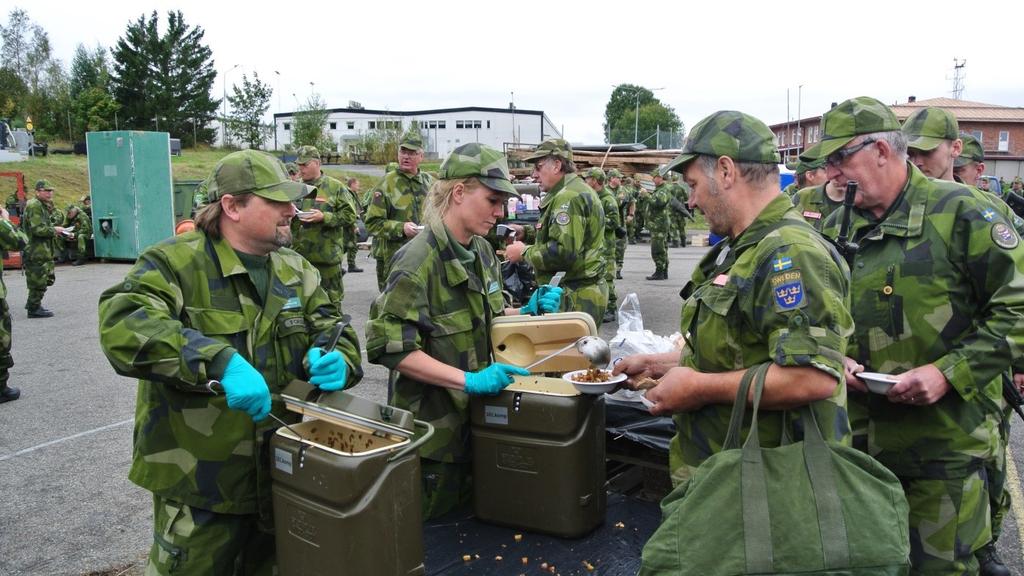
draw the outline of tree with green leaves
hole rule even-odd
[[[273,125],[264,123],[263,119],[269,108],[273,90],[268,84],[261,82],[258,73],[254,72],[252,82],[243,72],[241,88],[238,84],[232,85],[232,94],[227,96],[228,103],[232,110],[227,123],[227,130],[230,135],[246,143],[251,149],[259,149],[265,139],[272,131]]]
[[[198,140],[209,143],[215,139],[215,130],[207,126],[215,118],[220,102],[210,96],[216,74],[210,48],[203,43],[204,32],[201,27],[188,25],[181,11],[168,11],[166,32],[161,36],[158,29],[158,17],[155,10],[148,18],[144,15],[128,25],[124,36],[120,38],[112,51],[113,63],[113,94],[121,109],[120,118],[123,129],[151,129],[157,124],[173,136],[182,138],[184,145],[192,144],[193,122],[200,127],[196,132]]]
[[[20,114],[23,104],[27,101],[28,88],[23,81],[12,68],[2,67],[0,70],[0,118],[14,118]]]
[[[14,8],[9,14],[7,25],[0,26],[0,68],[9,70],[21,83],[8,76],[2,80],[4,88],[10,87],[11,91],[0,91],[0,105],[21,124],[26,116],[30,116],[34,122],[37,139],[42,140],[55,137],[67,137],[68,114],[67,103],[67,76],[60,61],[52,58],[52,50],[47,32],[39,25],[32,22],[25,10]]]
[[[613,90],[606,108],[603,127],[607,143],[631,143],[638,140],[653,148],[658,139],[656,134],[659,130],[666,135],[682,135],[684,127],[673,108],[662,103],[655,97],[652,91],[644,87],[630,84],[620,84]]]
[[[305,145],[312,145],[317,147],[320,151],[335,150],[335,143],[326,129],[328,114],[325,103],[318,94],[313,94],[308,99],[306,103],[299,108],[295,115],[292,137],[292,144],[295,148]]]
[[[84,134],[89,131],[111,130],[116,128],[115,115],[120,108],[110,90],[110,70],[105,49],[98,45],[94,51],[90,51],[79,43],[72,62],[69,84],[69,95],[71,102],[74,140],[84,140]]]

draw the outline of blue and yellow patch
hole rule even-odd
[[[297,309],[301,308],[301,302],[299,296],[293,296],[288,299],[283,306],[281,310],[286,310]]]
[[[802,281],[802,276],[800,270],[792,270],[776,274],[770,277],[770,283],[772,287],[774,298],[776,311],[781,312],[802,308],[806,306],[806,300],[804,296],[804,289]]]
[[[784,256],[780,256],[773,261],[772,260],[772,265],[773,271],[778,272],[784,271],[792,268],[793,264],[791,258]]]
[[[996,217],[996,213],[990,208],[986,208],[982,213],[983,218],[988,222],[992,222]]]

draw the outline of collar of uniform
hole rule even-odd
[[[450,286],[455,286],[468,281],[470,277],[465,267],[458,258],[458,254],[452,245],[447,227],[441,222],[430,222],[429,229],[434,238],[439,255],[444,264],[445,278],[447,282]]]
[[[781,193],[770,201],[749,226],[734,240],[730,242],[734,250],[741,250],[748,245],[755,244],[775,228],[777,223],[784,218],[789,210],[795,210],[791,200]]]
[[[416,174],[411,174],[401,170],[396,169],[395,173],[400,177],[419,183],[421,182],[421,176],[424,172],[421,170],[417,170]]]
[[[574,180],[578,178],[578,175],[574,173],[567,173],[552,188],[551,190],[547,191],[544,197],[541,201],[540,206],[542,210],[546,207],[561,190],[567,186]]]
[[[226,277],[239,274],[248,275],[248,272],[237,255],[233,247],[222,237],[218,239],[214,239],[208,237],[219,261],[222,275]]]
[[[873,230],[866,235],[865,239],[878,239],[885,235],[900,237],[915,237],[921,235],[928,197],[929,179],[914,165],[908,161],[908,177],[898,197]]]

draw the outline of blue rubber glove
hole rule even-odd
[[[520,309],[520,314],[538,315],[539,312],[549,313],[556,312],[560,309],[561,297],[564,290],[560,287],[556,287],[548,285],[542,285],[534,292],[526,306]]]
[[[229,408],[246,412],[257,422],[266,418],[271,409],[271,396],[264,378],[248,361],[236,352],[230,359],[220,380],[226,396]]]
[[[529,371],[519,367],[500,363],[495,363],[478,372],[466,372],[465,377],[465,391],[471,395],[495,395],[514,381],[511,375],[528,375]]]
[[[344,388],[347,380],[348,367],[340,351],[334,350],[324,355],[321,347],[313,347],[307,353],[308,371],[311,376],[309,383],[315,385],[323,391],[336,391]]]

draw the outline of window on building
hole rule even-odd
[[[335,122],[330,122],[329,124],[329,128],[332,130],[336,130],[337,128],[337,123]]]
[[[456,129],[463,129],[465,126],[465,122],[461,120],[457,120],[456,123]]]
[[[355,122],[353,121],[349,121],[345,123],[348,130],[354,130],[355,128]]]
[[[489,130],[491,127],[491,122],[492,121],[488,120],[486,122],[486,126]]]
[[[376,128],[376,121],[371,120],[369,121],[368,122],[368,129],[371,130],[375,130]]]
[[[289,131],[290,129],[290,124],[289,122],[285,122],[284,125],[284,129],[285,131]]]
[[[482,127],[482,123],[480,120],[476,120],[474,121],[473,122],[473,128],[478,129]]]
[[[797,141],[798,145],[803,145],[803,128],[801,127],[797,129]]]
[[[796,135],[795,131],[789,131],[790,141],[789,143],[791,147],[792,146],[796,144]]]
[[[437,128],[442,129],[446,129],[446,121],[438,121],[437,124]]]
[[[999,136],[998,151],[1005,152],[1009,151],[1009,131],[999,131]]]
[[[983,132],[980,130],[973,130],[969,133],[980,143],[978,144],[983,144]]]

